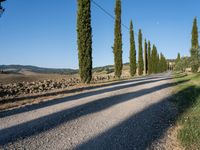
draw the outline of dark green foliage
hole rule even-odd
[[[147,47],[148,49],[147,44],[147,42],[145,38],[144,49],[144,73],[146,76],[147,73],[148,65],[147,52]]]
[[[191,55],[191,66],[192,72],[196,73],[197,72],[200,65],[199,66],[200,62],[200,57],[199,56],[200,48],[196,49],[192,48],[190,51]]]
[[[136,73],[137,66],[136,65],[136,53],[135,42],[134,37],[133,24],[131,20],[130,25],[130,75],[133,77]]]
[[[193,22],[192,35],[192,42],[191,40],[192,45],[192,49],[197,49],[199,47],[198,38],[198,29],[197,22],[197,18],[195,18]]]
[[[177,71],[183,71],[184,72],[187,68],[191,68],[191,58],[189,57],[182,57],[176,64],[174,70]]]
[[[148,43],[148,52],[147,63],[148,61],[147,66],[148,74],[151,74],[151,45],[149,40]]]
[[[168,66],[167,63],[168,65],[166,58],[165,57],[161,52],[160,56],[159,65],[159,72],[161,73],[167,71],[168,67]]]
[[[157,51],[156,64],[156,68],[155,73],[159,73],[160,71],[160,60],[159,53]]]
[[[165,71],[168,71],[168,62],[165,56],[165,68],[164,66]]]
[[[90,83],[92,76],[92,37],[91,18],[91,4],[90,0],[77,0],[78,5],[77,18],[77,35],[78,41],[77,39],[78,45],[78,51],[79,65],[79,69],[80,77],[83,83]]]
[[[181,58],[180,54],[179,52],[177,56],[176,63],[178,63],[179,62]]]
[[[141,75],[143,74],[144,67],[143,54],[142,39],[142,33],[141,29],[139,29],[138,40],[138,44],[139,48],[138,51],[139,49],[138,58],[138,74]]]
[[[121,24],[121,0],[116,0],[115,13],[115,25],[114,34],[115,36],[114,41],[114,45],[113,49],[114,55],[115,76],[118,78],[120,78],[121,77],[123,64],[122,59],[122,41]]]
[[[199,51],[198,35],[198,29],[197,22],[197,18],[195,18],[193,24],[192,33],[192,37],[191,44],[192,42],[192,47],[190,51],[191,55],[191,64],[192,72],[196,73],[198,71],[200,59],[199,56],[200,49]]]
[[[151,64],[151,69],[152,73],[157,73],[158,57],[157,59],[157,49],[154,44],[152,50]]]
[[[155,45],[153,45],[152,52],[151,51],[150,43],[149,41],[148,51],[151,52],[149,56],[147,57],[150,57],[150,64],[149,66],[150,68],[148,72],[149,74],[152,73],[160,73],[164,72],[168,70],[168,63],[165,57],[161,52],[160,56]]]

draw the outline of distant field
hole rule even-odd
[[[190,74],[192,75],[185,76],[175,75],[175,80],[179,82],[183,81],[187,81],[183,83],[176,86],[175,103],[176,103],[178,108],[181,115],[179,119],[178,123],[181,128],[178,134],[178,137],[182,143],[186,148],[186,149],[195,150],[200,149],[200,74]]]
[[[77,77],[77,70],[69,69],[58,69],[44,68],[33,66],[14,65],[0,65],[0,83],[3,84],[15,83],[24,82],[31,82],[47,80],[53,80],[66,79],[74,77]]]
[[[57,80],[73,78],[79,78],[79,75],[76,73],[70,74],[56,73],[52,73],[52,70],[47,69],[46,71],[45,68],[42,68],[44,73],[40,73],[38,68],[33,66],[29,66],[25,68],[23,67],[25,66],[14,66],[14,69],[12,68],[13,66],[8,66],[6,70],[10,72],[9,73],[1,74],[0,72],[0,84],[18,83],[21,82],[31,82],[47,80]],[[105,76],[109,75],[114,76],[114,70],[113,66],[109,65],[110,66],[98,67],[93,69],[93,76]],[[123,71],[122,76],[129,76],[129,65],[127,64],[125,64],[123,68]],[[33,70],[34,71],[30,71],[30,68]],[[1,67],[0,67],[1,69],[3,68]],[[57,71],[56,68],[55,70]],[[5,68],[3,69],[5,70]],[[27,70],[28,68],[29,70]],[[49,70],[49,74],[48,72]],[[40,70],[41,72],[41,69]]]
[[[10,73],[12,74],[0,74],[0,83],[3,84],[15,83],[24,82],[31,82],[46,80],[53,80],[68,79],[74,77],[78,77],[78,75],[77,74],[73,75],[69,75],[53,74],[44,74],[36,73],[20,74],[14,74]]]

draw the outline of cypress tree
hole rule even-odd
[[[141,29],[139,29],[138,40],[139,51],[138,56],[138,74],[141,75],[143,74],[144,66],[143,55],[142,40],[142,33]]]
[[[157,49],[155,45],[153,45],[152,52],[151,63],[152,73],[156,73],[157,71]]]
[[[147,71],[148,69],[148,74],[151,74],[151,44],[149,40],[148,43],[148,54],[147,61],[148,59],[148,64]]]
[[[181,57],[180,53],[178,53],[177,60],[180,61]]]
[[[164,72],[165,70],[166,64],[164,63],[166,63],[164,55],[161,53],[160,56],[160,61],[159,66],[160,64],[159,68],[160,66],[160,72]]]
[[[121,24],[121,0],[116,0],[115,13],[115,24],[114,35],[115,33],[114,45],[113,49],[114,55],[114,61],[115,75],[118,79],[119,78],[121,77],[123,64],[122,59],[122,41]]]
[[[167,70],[167,63],[166,59],[164,55],[162,55],[162,72],[168,71]]]
[[[166,57],[164,55],[164,71],[168,71],[168,63]]]
[[[90,0],[77,0],[78,5],[77,16],[77,37],[78,49],[79,67],[79,71],[80,77],[83,83],[90,83],[92,76],[92,37],[91,18],[91,4]]]
[[[199,50],[198,35],[198,29],[197,22],[197,18],[195,18],[193,23],[192,34],[192,39],[191,44],[192,42],[192,47],[190,51],[191,55],[191,64],[192,72],[194,72],[194,73],[198,71],[200,59],[199,61]]]
[[[160,71],[160,57],[158,52],[157,51],[156,64],[156,71],[154,72],[159,73]]]
[[[148,65],[147,56],[147,42],[145,38],[144,49],[144,73],[146,76],[147,72]]]
[[[131,19],[130,26],[130,74],[132,78],[136,73],[136,68],[137,70],[136,63],[136,56],[135,41],[134,37],[133,24]]]
[[[160,53],[159,60],[159,73],[163,72],[163,57],[162,53]]]
[[[163,62],[162,68],[163,66],[162,71],[164,72],[168,70],[168,63],[164,55],[162,55],[162,60],[163,58],[162,64]]]
[[[200,55],[199,57],[200,53],[199,55],[200,51],[199,47],[198,49],[196,49],[192,48],[190,51],[191,55],[191,68],[193,73],[196,73],[198,71],[200,64]]]
[[[178,63],[179,62],[181,58],[181,57],[179,52],[176,59],[176,63]]]
[[[198,49],[199,45],[198,40],[198,29],[197,22],[197,18],[195,17],[193,22],[192,35],[192,48],[194,49]]]

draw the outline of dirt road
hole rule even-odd
[[[57,99],[39,104],[35,104],[35,105],[8,111],[1,113],[0,124],[0,149],[43,149],[47,150],[64,149],[115,149],[162,149],[164,142],[157,147],[153,144],[162,139],[175,118],[175,111],[168,99],[171,95],[171,88],[172,86],[170,73],[166,73],[132,80],[124,81],[120,83],[85,91],[80,93],[76,93],[70,96],[61,99]]]

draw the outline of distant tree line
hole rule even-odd
[[[80,77],[83,83],[90,83],[92,76],[92,39],[91,16],[91,0],[77,0],[78,7],[77,14],[77,37],[78,49],[79,67],[79,71]],[[130,61],[130,74],[133,78],[138,72],[138,75],[143,75],[163,72],[167,70],[167,61],[164,55],[159,53],[155,45],[154,44],[152,48],[149,40],[147,44],[146,38],[144,44],[144,52],[143,49],[143,38],[142,31],[143,30],[139,29],[138,38],[138,60],[136,60],[136,50],[134,32],[132,19],[130,22],[130,57],[129,55]],[[122,36],[121,25],[122,27],[121,16],[122,9],[121,4],[121,0],[116,0],[115,9],[115,15],[114,38],[114,43],[113,47],[114,59],[114,70],[116,78],[120,78],[122,74],[123,65],[122,56],[123,53],[122,48]]]

